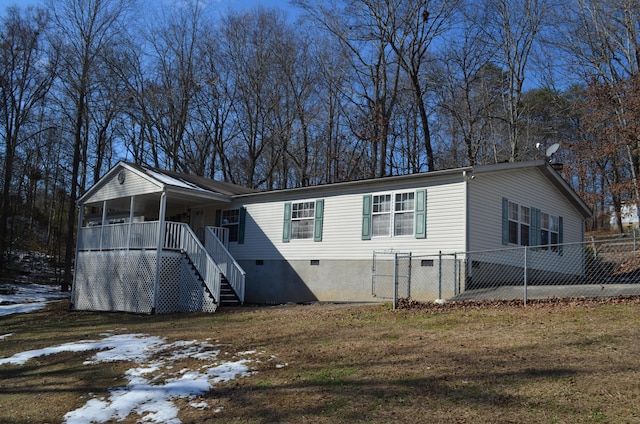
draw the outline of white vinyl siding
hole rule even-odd
[[[567,200],[565,196],[537,169],[530,169],[476,174],[474,179],[469,181],[469,250],[474,251],[504,247],[501,242],[502,234],[502,223],[500,218],[502,214],[502,199],[506,198],[510,201],[558,217],[563,217],[563,242],[583,241],[583,217]]]
[[[465,227],[465,186],[461,178],[444,185],[437,185],[438,178],[430,178],[427,186],[423,180],[409,185],[394,187],[380,187],[382,190],[375,190],[376,186],[367,186],[367,192],[335,193],[326,190],[318,192],[324,200],[322,243],[296,243],[283,241],[283,217],[284,203],[291,201],[285,198],[251,203],[251,198],[241,199],[247,211],[247,223],[245,235],[245,244],[240,248],[231,245],[231,252],[238,260],[355,259],[371,260],[374,250],[395,250],[403,252],[411,252],[415,255],[436,254],[440,251],[445,252],[464,251]],[[363,193],[396,193],[409,192],[414,193],[419,189],[425,189],[428,193],[426,206],[428,234],[427,238],[403,237],[374,237],[370,240],[362,240],[362,223]],[[295,202],[311,200],[296,199]]]
[[[123,168],[122,171],[116,172],[110,180],[106,181],[103,187],[91,196],[83,200],[85,204],[100,202],[113,199],[129,197],[133,195],[137,196],[141,195],[161,192],[162,188],[147,179],[128,169]],[[124,172],[125,179],[121,185],[118,179],[118,172]]]

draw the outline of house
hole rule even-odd
[[[424,173],[272,191],[258,192],[226,183],[120,162],[79,199],[79,225],[72,302],[75,309],[131,311],[140,313],[188,311],[213,311],[227,300],[264,304],[322,301],[372,301],[372,259],[375,252],[410,252],[415,258],[440,252],[465,252],[515,246],[542,245],[559,260],[565,260],[556,245],[584,240],[584,220],[591,215],[588,207],[545,160],[469,167]],[[444,298],[456,295],[473,278],[478,282],[481,266],[463,270],[463,281],[446,286],[440,295]],[[416,278],[434,271],[431,262],[417,259],[408,272]],[[548,257],[543,263],[554,265]]]
[[[620,215],[622,226],[624,230],[631,230],[635,229],[639,227],[639,216],[638,211],[637,204],[633,203],[626,203],[621,206]],[[617,216],[615,208],[613,205],[609,205],[609,210],[610,218],[609,223],[611,228],[617,228]]]

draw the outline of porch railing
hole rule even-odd
[[[158,249],[159,221],[152,222],[113,224],[101,226],[79,228],[77,237],[78,250],[82,251]],[[183,251],[187,255],[202,278],[206,286],[218,303],[220,299],[221,269],[207,251],[188,225],[184,223],[166,222],[162,249]]]
[[[83,227],[78,229],[78,249],[82,251],[87,250],[109,250],[132,249],[157,249],[157,243],[159,221],[151,222],[117,224],[89,227]]]
[[[179,249],[185,252],[202,278],[207,288],[214,298],[216,303],[220,304],[220,299],[221,279],[222,271],[213,258],[210,256],[205,248],[190,227],[186,224],[167,223],[167,229],[166,233],[176,230],[175,236],[181,240]]]
[[[222,271],[227,280],[234,290],[241,303],[244,303],[245,283],[246,273],[229,252],[222,240],[228,240],[228,233],[225,228],[215,227],[207,227],[206,231],[205,242],[206,248],[208,252]]]

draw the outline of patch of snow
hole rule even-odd
[[[95,355],[85,361],[87,365],[107,362],[124,361],[133,362],[136,366],[128,370],[124,376],[127,381],[126,386],[110,389],[108,397],[97,397],[92,393],[88,393],[89,400],[81,407],[66,414],[63,421],[67,424],[100,423],[123,420],[132,413],[139,414],[141,423],[179,424],[178,409],[172,401],[179,398],[194,399],[211,390],[214,384],[253,374],[247,364],[260,359],[247,359],[242,357],[257,355],[256,349],[235,353],[236,361],[226,362],[217,360],[223,348],[230,344],[211,344],[212,338],[202,343],[195,340],[167,343],[164,338],[140,334],[123,334],[103,333],[100,340],[83,340],[40,349],[21,352],[7,358],[0,358],[0,364],[22,365],[34,358],[65,352],[98,351]],[[41,309],[48,301],[68,297],[70,293],[61,293],[59,287],[34,284],[14,284],[6,291],[12,294],[0,295],[0,316],[16,313],[28,313]],[[188,358],[201,360],[204,364],[197,370],[184,369],[165,375],[159,373],[174,370],[173,362]],[[204,401],[189,403],[192,408],[208,409],[209,405]],[[14,333],[0,335],[0,340],[10,338]],[[212,411],[217,414],[223,411],[223,407],[217,407]],[[287,365],[275,365],[280,368]],[[127,331],[121,328],[117,331]]]
[[[107,335],[103,340],[87,340],[18,353],[8,358],[0,358],[0,364],[8,364],[21,365],[34,358],[62,352],[78,352],[94,350],[100,351],[83,363],[90,364],[119,361],[130,361],[138,365],[125,372],[126,386],[112,389],[107,397],[90,399],[81,407],[64,415],[64,422],[68,424],[102,423],[112,420],[122,420],[134,412],[142,417],[140,422],[149,423],[179,424],[178,409],[172,401],[179,398],[194,399],[211,390],[214,384],[227,381],[252,374],[248,366],[250,359],[240,359],[236,361],[218,363],[217,358],[219,351],[216,346],[206,342],[202,343],[195,341],[167,343],[163,338],[139,334],[122,334],[120,335]],[[169,369],[173,361],[193,356],[194,354],[206,361],[213,360],[215,365],[205,364],[196,370],[183,369],[165,376],[152,376],[156,371]],[[201,402],[192,407],[208,408],[207,402]]]
[[[46,305],[43,303],[33,303],[29,304],[4,305],[0,305],[0,316],[4,316],[9,315],[20,313],[29,313],[37,311],[43,308]]]
[[[30,313],[42,309],[48,301],[61,299],[70,297],[70,293],[66,292],[61,292],[60,286],[53,286],[37,284],[7,284],[2,286],[6,288],[12,294],[0,294],[0,316],[4,316],[19,313]]]
[[[193,402],[189,404],[192,407],[197,409],[204,410],[208,409],[209,407],[208,403],[204,401],[199,401],[201,402]]]

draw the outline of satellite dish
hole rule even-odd
[[[555,153],[556,153],[560,146],[560,144],[559,143],[555,143],[548,148],[547,149],[545,154],[547,158],[549,158]]]

